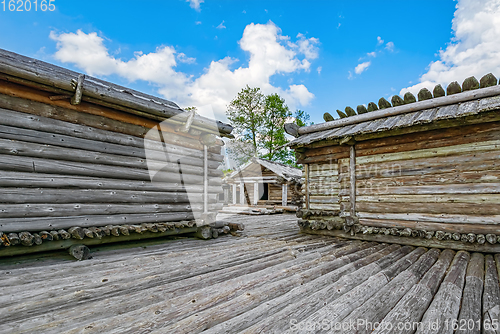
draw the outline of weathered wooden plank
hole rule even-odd
[[[180,162],[185,170],[189,172],[198,174],[202,170],[203,164],[203,160],[198,158],[182,157],[178,155],[163,154],[148,154],[148,161],[142,158],[96,152],[71,148],[72,149],[51,145],[45,145],[5,139],[0,139],[0,153],[21,156],[26,156],[50,159],[63,160],[121,166],[146,169],[159,169],[154,166],[171,165]],[[221,162],[210,160],[207,165],[211,169],[217,169]]]
[[[198,139],[182,136],[172,132],[167,125],[161,125],[162,132],[166,135],[160,137],[158,131],[150,131],[145,134],[143,138],[100,129],[78,124],[71,123],[51,118],[31,114],[36,110],[41,111],[37,113],[50,115],[55,112],[52,107],[45,104],[18,98],[13,98],[0,93],[0,109],[1,113],[4,117],[0,118],[0,124],[5,126],[16,127],[27,129],[58,134],[78,138],[103,142],[119,145],[126,145],[140,148],[144,147],[144,140],[152,147],[156,145],[160,146],[162,141],[171,146],[180,147],[192,150],[200,151],[203,147]],[[68,110],[63,109],[58,112],[62,113]]]
[[[472,153],[465,152],[464,154],[447,156],[406,160],[402,160],[372,164],[359,165],[359,174],[360,179],[372,177],[412,176],[415,175],[425,175],[461,171],[472,171],[495,170],[499,170],[498,159],[500,156],[500,151],[494,150],[495,151]],[[339,167],[340,175],[348,172],[348,161],[339,160]]]
[[[123,190],[136,190],[166,192],[182,192],[186,191],[192,193],[202,192],[204,187],[200,184],[187,184],[175,183],[143,181],[137,180],[129,180],[110,178],[95,178],[76,175],[66,175],[38,173],[32,173],[16,171],[10,171],[0,170],[0,187],[35,188],[69,188]],[[222,181],[218,178],[210,178],[209,192],[214,193],[221,193],[222,189],[221,185]]]
[[[0,169],[2,170],[51,174],[59,174],[98,177],[134,180],[138,180],[159,182],[168,182],[203,183],[203,176],[195,173],[191,174],[183,173],[184,169],[172,163],[166,164],[166,166],[157,172],[155,169],[148,170],[124,167],[59,160],[53,160],[0,154]],[[215,179],[221,179],[216,175],[211,175],[210,180],[214,180],[211,184],[218,183]],[[211,174],[219,174],[213,170],[211,170]],[[154,166],[159,169],[162,166]]]
[[[334,301],[328,304],[297,324],[299,328],[298,333],[308,333],[306,325],[301,327],[301,323],[304,325],[308,323],[320,323],[327,318],[330,324],[341,323],[346,316],[365,302],[395,277],[408,268],[413,263],[426,251],[424,248],[417,248],[407,255],[394,263],[387,268],[375,274],[362,283],[358,285],[351,290],[347,292]],[[289,330],[284,333],[292,333],[292,330]],[[316,329],[315,332],[319,332],[320,329]]]
[[[342,331],[345,333],[371,333],[375,328],[375,323],[380,324],[381,321],[407,292],[419,281],[434,264],[440,255],[440,251],[436,249],[431,249],[424,254],[414,263],[407,269],[399,274],[385,286],[378,291],[368,300],[342,320],[343,323],[353,323],[357,325],[351,328]]]
[[[472,253],[467,269],[460,311],[456,324],[457,326],[455,333],[464,333],[477,334],[481,333],[481,328],[482,314],[481,310],[482,306],[482,299],[484,276],[484,255],[479,253]]]
[[[202,194],[189,194],[184,193],[166,192],[161,195],[157,192],[118,190],[77,189],[79,190],[68,189],[13,188],[4,188],[0,194],[0,203],[24,204],[28,203],[103,203],[195,203],[202,202]],[[209,198],[211,203],[216,202],[217,194],[211,194]]]
[[[392,137],[382,138],[357,143],[359,156],[367,156],[387,153],[391,153],[436,148],[475,142],[480,142],[498,139],[500,129],[500,125],[498,122],[486,123],[422,132],[409,135],[405,135]],[[305,153],[309,156],[309,151]]]
[[[500,220],[500,215],[487,215],[481,216],[453,214],[417,214],[408,213],[403,214],[397,213],[372,213],[360,212],[359,217],[364,219],[377,220],[398,220],[402,221],[409,220],[413,220],[421,222],[452,223],[463,224],[473,224],[496,225]],[[409,214],[412,216],[408,219]]]
[[[262,304],[257,307],[207,330],[207,333],[232,333],[236,332],[249,333],[269,333],[280,332],[290,327],[290,319],[299,319],[312,313],[330,300],[333,300],[369,277],[372,273],[376,273],[390,264],[390,260],[395,261],[408,253],[411,248],[400,248],[393,245],[378,252],[362,256],[366,252],[361,251],[334,261],[343,261],[344,265],[337,269],[330,272],[311,282],[306,286],[297,287],[279,297]],[[268,317],[271,313],[274,317]]]
[[[311,195],[310,198],[310,202],[313,203],[339,203],[339,198],[336,196],[325,196],[315,195]]]
[[[0,204],[0,219],[7,218],[38,217],[59,217],[72,216],[95,215],[130,214],[135,213],[158,213],[181,212],[188,212],[192,210],[200,213],[203,209],[203,205],[194,203],[190,204],[121,204],[114,203],[112,204],[104,204],[100,203],[92,204],[87,203],[59,204],[47,204],[32,203],[28,204]],[[214,211],[222,209],[223,205],[222,203],[209,204],[209,211]]]
[[[33,157],[42,159],[71,161],[85,163],[126,167],[143,169],[156,170],[161,169],[179,171],[179,166],[178,160],[182,164],[182,172],[188,174],[195,174],[199,175],[203,170],[202,163],[197,163],[197,165],[185,164],[183,159],[172,161],[171,156],[169,161],[155,160],[152,158],[147,160],[139,158],[128,157],[84,150],[62,148],[50,145],[45,145],[0,139],[0,154],[28,157]],[[213,175],[221,176],[223,173],[216,169],[220,163],[212,161],[210,173]],[[195,159],[185,159],[190,163],[195,163]]]
[[[394,186],[381,188],[377,187],[376,182],[374,182],[374,188],[357,188],[357,195],[361,196],[374,194],[393,195],[428,195],[451,194],[495,194],[500,193],[500,183],[485,183],[463,184],[432,185],[408,186]],[[350,195],[345,192],[341,192],[340,195]]]
[[[234,314],[240,314],[247,310],[251,309],[257,305],[272,298],[281,295],[284,291],[289,291],[290,287],[296,287],[307,283],[320,276],[316,274],[318,271],[324,273],[338,268],[338,264],[334,261],[330,261],[316,266],[270,284],[264,284],[257,288],[247,294],[242,294],[235,298],[227,302],[223,303],[201,312],[199,312],[176,322],[166,327],[160,327],[162,331],[166,332],[187,333],[199,332],[228,319]],[[230,308],[233,312],[228,312]]]
[[[484,204],[480,205],[468,203],[430,203],[406,202],[404,206],[399,203],[386,203],[362,202],[358,204],[358,211],[367,213],[380,214],[409,214],[413,220],[414,214],[424,215],[429,214],[438,215],[443,214],[444,216],[451,215],[468,215],[472,216],[491,215],[500,215],[500,209],[497,204]]]
[[[465,194],[457,194],[435,195],[389,195],[365,196],[358,196],[356,201],[363,202],[384,202],[395,203],[459,203],[482,204],[496,204],[500,203],[500,193],[482,193],[473,195]],[[491,187],[491,189],[496,189],[497,185]]]
[[[412,288],[383,319],[381,323],[390,324],[394,326],[380,326],[372,332],[375,334],[413,334],[421,325],[420,320],[430,304],[449,266],[453,259],[455,252],[449,249],[442,252],[437,261],[424,276],[419,283]],[[396,326],[403,323],[403,326]]]
[[[455,329],[450,325],[457,320],[459,313],[467,266],[470,259],[470,253],[459,251],[456,255],[446,276],[440,286],[431,304],[423,316],[421,326],[417,329],[416,333],[420,334],[441,333],[453,333]]]
[[[105,331],[112,329],[124,332],[137,332],[138,328],[152,328],[169,325],[179,317],[187,316],[208,307],[230,299],[238,294],[238,289],[233,289],[233,284],[243,289],[248,289],[260,285],[264,282],[275,282],[281,280],[284,270],[292,275],[308,268],[313,268],[319,264],[327,267],[331,261],[332,256],[321,256],[316,253],[307,253],[296,258],[291,250],[283,251],[282,245],[273,244],[282,250],[280,254],[271,259],[259,259],[256,253],[253,260],[230,267],[225,270],[217,265],[210,265],[210,270],[205,269],[203,275],[193,276],[193,268],[184,267],[180,270],[188,275],[182,281],[172,272],[157,273],[154,277],[150,275],[134,280],[127,280],[125,276],[120,289],[112,291],[98,282],[94,283],[96,287],[91,291],[92,296],[87,296],[86,302],[96,302],[97,307],[84,316],[93,321],[105,315],[116,315],[121,305],[115,301],[125,298],[136,298],[138,302],[128,305],[127,312],[123,312],[123,318],[115,318],[113,322],[105,321],[93,322],[94,329]],[[58,313],[57,319],[53,319],[52,324],[58,324],[58,330],[71,318],[70,327],[82,317],[76,309],[66,307]],[[70,300],[70,304],[79,303],[70,294],[49,300],[44,303],[45,308],[38,306],[36,312],[43,315],[49,309],[60,309],[59,303],[63,300]],[[153,313],[158,309],[162,310],[161,315],[156,313],[161,320],[150,322],[136,314]],[[343,251],[332,245],[328,246],[330,255]],[[215,263],[232,262],[224,258]],[[218,293],[218,299],[213,298],[214,288]],[[9,319],[20,318],[13,315]],[[199,285],[200,280],[204,282],[203,286]],[[27,303],[36,303],[35,299]],[[163,289],[161,296],[157,294]],[[165,303],[173,307],[165,307]],[[72,289],[80,289],[76,286]]]
[[[162,213],[130,214],[98,215],[66,216],[62,217],[38,217],[16,218],[0,218],[0,230],[11,232],[34,231],[38,231],[58,229],[66,229],[74,226],[83,227],[130,224],[154,223],[175,221],[188,220],[194,219],[193,213],[189,211],[184,212]]]
[[[430,222],[424,222],[420,220],[415,216],[408,213],[404,220],[398,220],[372,219],[360,218],[359,220],[360,224],[368,226],[391,228],[395,227],[398,228],[410,228],[415,230],[434,231],[440,231],[454,233],[466,233],[483,234],[498,233],[498,224],[483,224],[481,220],[482,217],[474,217],[480,223],[468,223],[462,224],[454,222],[446,223],[441,223],[429,221]]]
[[[311,210],[340,210],[340,205],[338,204],[333,203],[329,204],[325,204],[313,203],[311,202],[309,207],[310,207]]]
[[[386,178],[378,176],[366,179],[364,174],[357,173],[357,188],[361,190],[361,188],[370,188],[381,191],[391,187],[401,186],[408,187],[426,185],[424,186],[438,185],[459,184],[482,183],[496,183],[500,182],[500,170],[487,169],[480,171],[453,171],[446,173],[440,173],[432,174],[399,176],[395,175],[391,177]],[[347,182],[347,180],[343,180],[343,182]]]
[[[35,116],[0,108],[0,125],[0,134],[2,138],[21,140],[43,144],[49,144],[66,147],[84,149],[106,153],[111,153],[129,156],[135,156],[144,158],[145,154],[143,149],[146,143],[149,150],[164,152],[165,150],[170,154],[176,154],[182,156],[196,157],[202,159],[203,155],[201,144],[196,145],[196,149],[190,148],[179,144],[179,142],[189,142],[189,138],[180,139],[171,143],[168,142],[169,135],[162,138],[167,137],[167,142],[163,143],[155,140],[143,139],[132,136],[128,136],[104,130],[97,129],[39,116]],[[209,159],[222,161],[223,157],[219,154],[209,153]],[[153,131],[148,137],[156,138]]]
[[[482,333],[500,333],[500,328],[497,326],[500,320],[500,296],[499,277],[493,256],[489,254],[485,256],[485,272],[482,310]]]

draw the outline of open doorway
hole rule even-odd
[[[263,190],[263,193],[261,195],[260,200],[268,200],[268,183],[264,183],[262,184],[263,188],[262,186]]]

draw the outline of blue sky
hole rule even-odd
[[[182,106],[210,106],[220,120],[224,117],[225,105],[247,84],[262,88],[265,93],[280,93],[291,108],[307,110],[315,124],[322,121],[322,114],[373,101],[409,90],[415,92],[423,86],[431,88],[437,83],[447,84],[455,80],[461,81],[472,74],[479,78],[490,71],[500,77],[500,5],[498,0],[476,1],[471,0],[395,1],[217,1],[213,0],[131,1],[78,1],[56,0],[54,12],[11,12],[0,7],[0,30],[0,48],[37,58],[172,100]]]

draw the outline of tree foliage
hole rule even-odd
[[[284,125],[287,119],[291,114],[284,100],[277,94],[272,94],[267,96],[266,95],[264,108],[265,114],[263,125],[260,131],[260,145],[264,152],[263,158],[273,161],[282,161],[287,160],[289,153],[284,149],[280,149],[278,148],[284,145],[288,142],[284,130]]]
[[[260,88],[250,88],[248,85],[237,94],[236,98],[231,101],[228,107],[227,116],[239,138],[238,139],[242,141],[250,141],[253,147],[255,155],[258,149],[257,137],[263,123],[264,96],[260,91]]]
[[[227,144],[226,149],[231,158],[241,165],[248,161],[255,156],[273,161],[277,161],[291,165],[295,165],[295,158],[293,152],[286,147],[282,147],[289,141],[284,131],[284,123],[293,116],[284,100],[277,94],[271,94],[266,96],[262,94],[259,88],[250,88],[247,84],[228,105],[227,116],[233,127],[236,138]],[[301,110],[297,110],[293,115],[294,121],[298,126],[306,126],[310,116],[305,112]]]

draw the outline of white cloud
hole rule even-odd
[[[368,55],[366,56],[372,57],[376,57],[376,52],[374,51],[366,54]]]
[[[294,43],[290,41],[290,37],[282,35],[280,28],[270,21],[266,24],[251,24],[247,25],[239,42],[240,47],[250,55],[248,63],[234,68],[240,60],[229,57],[212,61],[200,76],[194,77],[175,70],[178,62],[192,63],[196,60],[178,52],[173,47],[167,46],[158,47],[155,52],[144,54],[138,51],[131,60],[123,60],[110,55],[104,43],[104,39],[94,32],[86,34],[79,30],[75,33],[51,33],[50,37],[57,42],[57,50],[53,57],[64,63],[71,63],[90,75],[101,76],[118,75],[132,82],[138,80],[148,81],[158,86],[158,93],[168,99],[185,106],[197,106],[212,105],[218,119],[224,119],[226,106],[247,83],[251,87],[260,87],[265,94],[277,93],[284,97],[289,107],[293,110],[298,107],[307,105],[315,96],[303,85],[289,84],[287,88],[273,86],[269,81],[272,76],[278,74],[289,74],[301,71],[310,71],[311,61],[318,57],[316,46],[319,42],[315,37],[307,39],[302,35],[298,36],[298,40]]]
[[[187,57],[184,53],[177,53],[177,59],[178,61],[183,63],[192,64],[196,62],[196,59],[191,57]]]
[[[200,5],[202,4],[200,3],[204,3],[204,0],[187,0],[185,1],[190,3],[190,7],[196,10],[197,11],[201,11]]]
[[[385,42],[384,41],[379,35],[377,38],[377,45],[381,45]]]
[[[195,23],[196,25],[200,25],[203,23],[200,21],[196,21]]]
[[[322,68],[320,65],[318,68],[317,66],[317,73],[320,74],[321,74]]]
[[[224,26],[224,20],[215,28],[220,29],[226,29],[226,26]]]
[[[429,66],[427,72],[420,77],[420,83],[401,90],[400,94],[410,91],[415,94],[422,88],[426,87],[432,91],[433,87],[437,84],[445,86],[454,81],[462,82],[466,77],[475,76],[479,79],[482,75],[492,72],[497,78],[500,74],[500,18],[500,0],[479,1],[473,0],[459,0],[452,24],[454,36],[446,48],[439,51],[439,60],[432,62]]]
[[[369,61],[358,64],[355,68],[355,72],[356,74],[360,74],[368,68],[371,64],[371,62]]]
[[[394,43],[392,42],[388,42],[385,47],[385,49],[389,50],[387,51],[393,52],[394,50]]]
[[[300,32],[297,36],[299,39],[296,44],[298,45],[299,49],[300,52],[305,55],[307,59],[314,59],[318,58],[318,55],[319,51],[317,47],[319,43],[319,39],[312,37],[308,39],[302,34]]]

